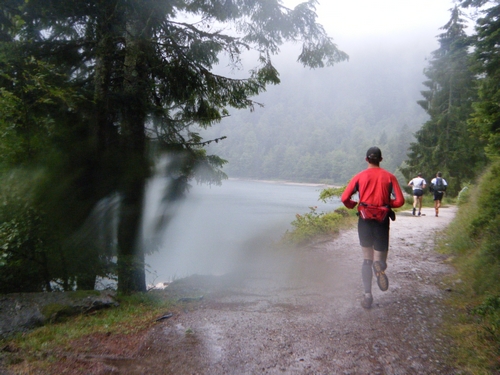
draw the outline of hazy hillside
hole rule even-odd
[[[417,37],[396,43],[385,44],[383,40],[366,40],[345,50],[350,56],[350,61],[333,67],[315,70],[304,69],[294,61],[294,55],[280,56],[276,64],[281,74],[282,83],[256,98],[264,107],[256,107],[255,111],[234,111],[231,116],[205,133],[207,139],[224,135],[228,138],[209,148],[210,152],[218,154],[229,161],[225,169],[230,177],[239,177],[317,181],[325,180],[342,184],[364,165],[364,151],[374,143],[382,148],[384,155],[384,167],[394,172],[406,157],[406,151],[413,134],[427,120],[427,116],[417,103],[424,78],[423,71],[427,64],[425,59],[435,47],[435,39],[429,39],[426,43]]]

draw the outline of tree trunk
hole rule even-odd
[[[120,28],[116,1],[101,2],[97,19],[97,35],[96,56],[94,86],[95,118],[95,124],[93,128],[92,139],[92,146],[100,153],[106,154],[112,146],[117,147],[117,136],[114,124],[116,110],[113,106],[111,99],[112,95],[112,84],[111,79],[115,68],[114,65],[116,58],[116,45],[118,36],[114,30]]]
[[[138,179],[133,183],[129,184],[128,191],[124,192],[124,196],[122,201],[118,234],[118,292],[122,294],[128,294],[132,292],[142,292],[146,290],[144,254],[143,249],[139,246],[138,241],[140,234],[140,228],[142,216],[142,208],[145,184],[144,180]]]
[[[147,76],[144,52],[146,45],[144,37],[139,31],[146,33],[145,29],[138,19],[127,25],[127,31],[126,54],[124,64],[123,95],[124,99],[122,112],[121,135],[122,156],[126,160],[121,189],[122,201],[118,231],[118,292],[124,294],[140,291],[146,291],[144,255],[144,250],[138,245],[145,187],[146,180],[149,174],[148,165],[146,157],[146,140],[145,129],[147,98]]]

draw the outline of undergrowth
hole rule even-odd
[[[350,222],[347,218],[354,217],[353,212],[349,213],[347,209],[343,207],[338,208],[334,211],[326,213],[322,212],[317,212],[317,207],[310,207],[310,212],[303,214],[296,214],[296,219],[290,224],[295,228],[290,231],[286,231],[282,239],[283,243],[304,244],[316,238],[326,235],[331,235],[338,234],[341,228],[348,226]]]
[[[478,181],[477,185],[468,187],[462,191],[457,200],[459,209],[455,219],[448,228],[440,246],[441,251],[451,254],[458,273],[453,276],[455,280],[454,292],[450,302],[457,314],[448,317],[447,333],[455,340],[454,362],[456,366],[467,373],[476,374],[500,373],[500,285],[499,281],[500,269],[500,162],[496,161]]]

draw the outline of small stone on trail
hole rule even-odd
[[[173,316],[173,314],[172,313],[168,313],[164,315],[157,319],[156,320],[157,322],[160,321],[167,319]]]

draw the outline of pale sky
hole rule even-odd
[[[317,8],[318,20],[325,28],[329,35],[333,37],[336,43],[347,38],[355,38],[378,35],[385,36],[397,36],[398,34],[423,30],[425,34],[438,35],[440,27],[447,23],[450,17],[449,9],[454,7],[453,0],[320,0]],[[284,5],[292,7],[303,1],[297,0],[284,0]]]

